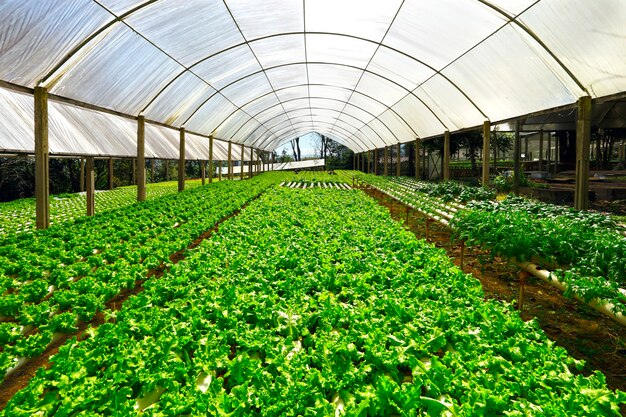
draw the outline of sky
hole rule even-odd
[[[300,137],[300,144],[301,154],[302,158],[307,157],[316,156],[315,145],[314,140],[320,136],[316,133],[309,133]],[[277,149],[278,155],[281,155],[284,148],[286,150],[288,155],[293,155],[293,152],[290,143],[288,142]]]

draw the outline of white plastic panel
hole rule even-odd
[[[352,89],[329,86],[317,85],[311,85],[310,88],[311,97],[322,97],[336,99],[342,101],[347,101],[352,93]]]
[[[322,107],[326,108],[333,109],[340,111],[342,110],[345,104],[344,102],[336,101],[332,101],[325,99],[323,99],[311,98],[311,106],[314,107]]]
[[[281,101],[287,101],[299,98],[308,97],[308,86],[304,85],[306,86],[302,86],[285,89],[278,91],[277,94]]]
[[[192,71],[217,89],[221,89],[247,75],[261,71],[261,68],[250,49],[247,45],[242,45],[211,57],[201,62],[192,68]]]
[[[209,139],[207,138],[191,134],[186,131],[185,140],[185,158],[188,160],[209,160]]]
[[[387,106],[391,106],[408,94],[411,94],[406,89],[385,79],[370,73],[365,73],[357,86],[357,91],[369,96],[376,98]]]
[[[240,129],[244,126],[252,125],[253,126],[258,126],[259,123],[247,115],[243,116],[240,111],[235,115],[234,115],[221,125],[218,131],[218,136],[229,140],[233,140],[235,136],[233,135],[237,134],[237,137],[246,136],[245,130]]]
[[[109,10],[119,16],[119,15],[123,14],[145,2],[141,0],[99,0],[100,3]]]
[[[476,105],[484,111],[490,120],[495,121],[534,111],[558,106],[574,102],[579,94],[575,85],[568,81],[566,74],[556,66],[544,50],[534,48],[533,40],[510,25],[498,32],[486,42],[478,46],[442,72],[456,83],[467,95],[473,98]]]
[[[388,129],[385,124],[377,119],[373,119],[367,126],[377,133],[386,143],[395,143],[404,141],[411,140],[411,137],[404,138],[395,134]]]
[[[257,99],[243,107],[244,111],[252,116],[256,117],[258,115],[263,114],[271,109],[278,109],[282,110],[280,103],[276,97],[276,96],[273,92],[265,95],[258,99]]]
[[[304,28],[303,2],[299,1],[271,0],[257,1],[235,0],[227,0],[226,3],[231,11],[245,36],[249,40],[278,33],[297,32],[302,32]]]
[[[448,123],[445,127],[430,110],[414,96],[407,96],[391,108],[397,113],[397,117],[401,117],[415,132],[413,136],[416,134],[420,137],[426,137],[443,133],[446,129],[453,130]],[[441,120],[445,123],[447,120]],[[435,110],[439,110],[437,107]]]
[[[74,67],[51,89],[51,93],[57,94],[129,114],[138,114],[147,103],[146,100],[160,91],[175,74],[182,72],[183,68],[131,30],[126,26],[118,24],[113,30]]]
[[[365,68],[376,50],[377,43],[362,40],[346,36],[311,34],[306,34],[307,57],[309,62],[334,63]]]
[[[441,0],[406,1],[385,39],[384,44],[402,51],[436,69],[440,69],[487,37],[506,22],[501,16],[486,6],[477,1]]]
[[[377,0],[315,0],[306,2],[306,30],[313,32],[344,33],[354,36],[369,39],[380,42],[392,21],[401,4],[401,0],[387,0],[383,1]]]
[[[51,154],[65,154],[89,156],[114,156],[125,157],[136,156],[137,121],[105,113],[98,112],[49,100],[49,145]]]
[[[450,82],[440,75],[436,75],[430,79],[414,92],[427,106],[435,112],[449,130],[453,131],[464,127],[481,125],[485,118],[478,108],[472,104],[468,98],[463,95],[461,91]],[[405,101],[397,107],[404,108],[407,113],[412,111],[413,104]],[[438,123],[436,123],[430,127],[441,129]],[[433,122],[425,120],[422,124],[428,124]]]
[[[386,128],[393,132],[396,137],[402,142],[406,142],[412,140],[416,138],[416,133],[412,129],[407,126],[406,122],[399,117],[393,112],[390,110],[388,110],[382,114],[378,118],[378,120],[385,125]]]
[[[168,86],[151,104],[144,113],[148,119],[162,121],[167,124],[179,127],[190,117],[192,113],[200,107],[208,98],[217,92],[206,83],[206,82],[189,72],[185,72]]]
[[[2,23],[0,27],[0,79],[24,86],[33,87],[43,77],[75,47],[83,40],[107,22],[113,20],[113,16],[92,1],[76,0],[60,0],[34,1],[0,1],[0,15]]]
[[[514,16],[522,12],[526,9],[538,1],[534,0],[490,0],[489,3],[498,8],[509,14]]]
[[[434,74],[432,69],[412,58],[390,49],[386,47],[380,47],[374,56],[368,68],[368,71],[378,74],[395,82],[408,89],[413,90],[418,85]]]
[[[228,144],[225,142],[218,140],[214,139],[213,144],[213,154],[214,160],[223,161],[227,160],[228,159],[228,155],[227,148]]]
[[[33,121],[34,109],[34,100],[32,95],[25,94],[1,88],[0,89],[0,151],[5,152],[34,152],[34,125]]]
[[[614,0],[596,0],[592,1],[576,0],[567,1],[554,0],[540,2],[522,15],[521,20],[531,28],[562,61],[586,87],[591,95],[597,97],[612,94],[619,91],[626,91],[626,15],[626,8],[623,2]]]
[[[356,107],[352,103],[348,103],[343,110],[343,112],[351,116],[360,120],[364,123],[368,122],[376,116],[364,110]]]
[[[154,158],[175,159],[179,159],[179,147],[180,135],[179,131],[147,123],[145,125],[145,154],[146,158]]]
[[[277,90],[298,85],[307,85],[307,73],[305,65],[289,65],[266,70],[267,76],[272,84],[273,88]]]
[[[272,89],[264,73],[259,73],[245,78],[236,83],[232,84],[223,90],[223,94],[239,107],[241,107],[260,96],[268,93],[272,91]]]
[[[381,113],[386,110],[386,106],[381,103],[372,97],[368,97],[358,92],[354,93],[349,102],[355,106],[361,108],[366,111],[372,114],[377,115]]]
[[[126,22],[152,42],[158,45],[163,50],[184,65],[189,66],[201,59],[244,41],[228,11],[223,2],[211,0],[161,0],[143,8],[127,18]]]
[[[300,34],[295,35],[290,35],[274,36],[249,43],[263,68],[269,68],[290,63],[305,62],[305,49],[304,36]]]
[[[186,125],[188,129],[197,132],[210,134],[223,121],[238,108],[220,94],[215,94],[193,115]]]
[[[350,89],[354,88],[362,73],[362,70],[349,67],[334,65],[313,64],[309,64],[309,83],[316,84],[345,87]]]

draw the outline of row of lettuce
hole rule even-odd
[[[97,313],[104,311],[108,302],[123,290],[132,288],[151,273],[170,264],[170,256],[185,249],[196,239],[215,225],[219,220],[232,213],[280,179],[282,174],[270,174],[243,182],[222,182],[155,199],[58,225],[54,225],[48,230],[6,237],[0,241],[0,379],[6,376],[7,372],[28,359],[39,355],[58,337],[76,331],[80,322],[89,323]]]
[[[496,201],[494,192],[477,187],[464,187],[458,184],[439,183],[435,184],[416,181],[408,178],[385,178],[362,174],[355,174],[361,180],[385,190],[402,200],[415,206],[424,207],[431,212],[444,208],[453,215],[450,223],[458,239],[462,239],[471,244],[478,244],[490,248],[493,254],[522,261],[531,261],[551,270],[568,286],[567,296],[575,295],[586,301],[597,299],[608,301],[615,305],[615,312],[626,313],[626,294],[623,290],[626,286],[626,237],[623,233],[624,229],[609,216],[596,212],[575,210],[571,208],[538,202],[510,195],[502,201]],[[473,197],[466,199],[459,198],[468,195]]]
[[[32,197],[4,203],[0,203],[0,238],[20,233],[32,233],[35,229],[35,201]],[[51,224],[58,224],[76,219],[86,214],[86,204],[85,193],[51,195],[50,202]],[[128,186],[109,190],[97,190],[95,196],[95,204],[97,212],[113,210],[134,204],[136,200],[136,186]],[[178,189],[178,182],[149,183],[146,188],[146,197],[148,201],[170,194],[176,193]],[[201,185],[200,180],[188,180],[185,188],[193,188]]]
[[[509,306],[493,301],[485,302],[479,282],[454,267],[442,251],[419,240],[391,219],[385,210],[359,191],[312,189],[301,190],[276,187],[268,191],[223,225],[160,279],[147,281],[145,291],[129,299],[122,310],[83,341],[70,340],[53,359],[49,370],[40,370],[28,386],[14,396],[0,416],[111,415],[182,416],[287,416],[544,415],[617,416],[626,394],[607,390],[602,373],[580,376],[576,369],[582,365],[552,344],[534,322],[523,322]]]

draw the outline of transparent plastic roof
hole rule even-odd
[[[332,137],[357,152],[481,125],[485,119],[494,122],[574,103],[581,96],[601,97],[626,92],[626,2],[617,0],[255,0],[8,0],[0,3],[0,81],[7,87],[46,86],[53,95],[135,117],[141,114],[151,121],[263,150],[272,150],[293,138],[314,131]],[[51,138],[58,138],[61,153],[132,155],[133,121],[105,113],[81,117],[87,110],[51,101]],[[32,96],[2,90],[0,94],[0,150],[31,149]],[[170,158],[176,151],[177,131],[154,125],[147,137],[147,153]],[[207,151],[200,140],[194,152]]]

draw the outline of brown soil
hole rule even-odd
[[[15,393],[27,386],[31,378],[35,375],[37,370],[42,367],[50,368],[50,358],[57,353],[60,347],[73,337],[82,340],[89,336],[85,331],[89,328],[96,328],[106,322],[104,313],[99,312],[90,323],[80,323],[75,333],[65,335],[55,342],[49,345],[42,355],[30,359],[0,384],[0,411],[4,408]],[[122,291],[106,303],[106,311],[118,311],[122,308],[125,301],[132,296],[140,293],[144,289],[143,285],[146,280],[152,278],[160,278],[169,268],[162,264],[158,268],[148,271],[145,279],[136,281],[134,287]],[[227,220],[237,215],[252,201],[258,198],[260,193],[239,209],[221,219],[210,229],[198,237],[185,249],[170,255],[169,260],[175,264],[186,258],[186,251],[194,248],[200,245],[202,241],[209,238],[218,230],[220,225]]]
[[[536,319],[542,329],[556,344],[563,347],[575,358],[587,362],[582,372],[587,375],[597,369],[606,376],[608,387],[626,392],[626,328],[594,310],[585,304],[564,297],[561,291],[534,277],[526,277],[522,316],[524,320]],[[510,302],[518,301],[520,293],[519,269],[505,260],[496,257],[492,258],[488,250],[475,247],[464,247],[463,271],[474,275],[482,284],[486,299],[494,299]],[[427,221],[426,217],[395,200],[372,189],[363,190],[390,210],[393,218],[402,222],[420,238],[425,238],[428,223],[428,241],[446,250],[449,256],[458,267],[461,262],[461,244],[452,240],[450,229],[434,221]],[[622,415],[626,415],[626,407],[622,407]]]

